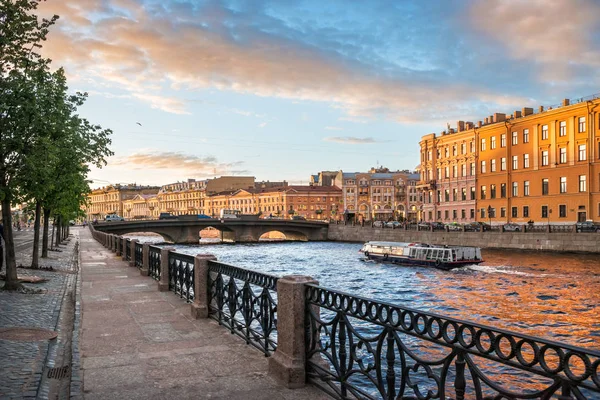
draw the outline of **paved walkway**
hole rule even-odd
[[[193,320],[190,316],[190,306],[170,292],[158,292],[156,280],[140,276],[138,268],[128,267],[126,263],[95,241],[87,230],[81,230],[82,305],[82,330],[80,340],[83,374],[83,391],[85,399],[159,399],[163,398],[240,399],[300,399],[313,400],[330,398],[314,387],[292,390],[282,387],[267,374],[267,360],[264,355],[209,319]]]

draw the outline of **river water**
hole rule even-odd
[[[210,253],[215,255],[219,261],[240,267],[280,276],[291,274],[309,275],[317,279],[322,286],[407,307],[440,314],[587,348],[600,349],[600,255],[504,250],[483,250],[484,263],[449,271],[443,271],[430,268],[402,266],[363,261],[360,252],[361,244],[332,242],[262,242],[257,244],[175,246],[177,251],[189,254]]]

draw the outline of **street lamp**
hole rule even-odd
[[[489,224],[491,226],[492,208],[491,205],[489,205],[487,209],[488,212]]]

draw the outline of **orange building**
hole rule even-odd
[[[474,158],[469,156],[467,169],[473,171],[471,160],[475,161],[474,171],[475,187],[475,216],[478,221],[500,224],[508,222],[523,223],[532,221],[536,223],[572,224],[578,221],[593,220],[600,223],[600,96],[571,100],[566,99],[559,105],[546,108],[540,107],[537,112],[530,108],[524,108],[509,116],[497,113],[474,126],[468,122],[463,130],[460,121],[456,134],[452,130],[438,138],[434,135],[424,136],[421,142],[421,179],[420,186],[426,195],[424,210],[427,217],[431,208],[427,195],[436,190],[439,207],[443,207],[448,196],[442,179],[454,179],[452,170],[454,149],[454,143],[474,143]],[[450,159],[445,163],[448,152],[449,145]],[[457,207],[451,201],[448,207]]]

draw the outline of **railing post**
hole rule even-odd
[[[111,250],[112,252],[116,252],[116,249],[118,240],[117,235],[113,234],[111,238]]]
[[[131,267],[135,267],[135,249],[136,243],[140,240],[134,239],[132,239],[130,243],[130,249],[127,249],[130,251],[130,255],[129,266]]]
[[[197,254],[194,259],[194,294],[195,298],[193,303],[191,305],[191,314],[193,319],[208,318],[209,312],[209,306],[208,277],[209,271],[208,262],[209,260],[216,261],[217,259],[214,255],[208,254]]]
[[[173,247],[161,248],[161,263],[160,268],[161,270],[160,279],[158,283],[158,290],[162,292],[165,291],[169,291],[169,252],[175,250]]]
[[[276,351],[269,359],[269,373],[281,381],[289,388],[295,388],[304,387],[306,380],[306,365],[305,337],[306,333],[304,324],[305,314],[305,284],[310,283],[318,284],[311,276],[289,275],[278,280],[277,287],[277,296],[278,300],[277,311],[277,319],[278,342]]]
[[[127,247],[127,242],[126,238],[122,237],[121,239],[122,247],[121,245],[122,250],[122,254],[121,254],[123,262],[124,261],[126,261],[126,255],[129,250]]]
[[[466,385],[465,374],[464,374],[466,362],[462,353],[458,352],[456,360],[456,373],[454,385],[455,389],[456,396],[456,400],[463,400],[465,393],[466,389]]]
[[[121,256],[121,246],[122,244],[121,237],[116,236],[116,256]]]
[[[148,276],[149,274],[149,244],[145,243],[143,244],[142,257],[142,266],[140,270],[140,275],[144,276]]]

